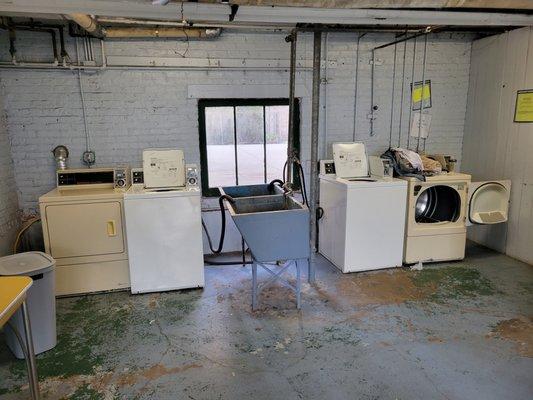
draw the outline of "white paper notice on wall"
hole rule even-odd
[[[429,134],[431,122],[431,115],[429,114],[414,113],[413,116],[410,131],[410,136],[414,137],[418,137],[426,139]]]

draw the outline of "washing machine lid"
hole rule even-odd
[[[496,224],[508,221],[508,212],[510,193],[511,181],[507,180],[501,181],[494,181],[474,182],[469,184],[468,211],[468,216],[467,225],[478,224]]]
[[[50,256],[44,253],[36,251],[29,252],[20,253],[0,258],[0,276],[32,275],[45,273],[54,268],[55,264],[55,260]]]
[[[201,191],[197,187],[190,188],[182,187],[184,188],[164,189],[150,189],[144,188],[140,185],[132,185],[124,195],[124,201],[143,199],[162,198],[195,196],[197,197],[201,195]]]

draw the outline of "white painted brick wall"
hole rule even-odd
[[[97,165],[140,164],[142,148],[168,146],[179,147],[185,150],[187,161],[199,163],[199,155],[197,99],[187,99],[188,84],[288,84],[288,71],[150,71],[138,70],[109,70],[83,75],[91,145],[97,156]],[[54,186],[54,163],[49,150],[59,144],[67,145],[71,153],[70,167],[81,166],[80,157],[85,148],[81,103],[76,72],[67,71],[31,70],[13,70],[1,69],[0,73],[15,167],[15,177],[20,193],[20,205],[25,210],[35,210],[39,196]],[[464,34],[437,34],[428,39],[426,79],[431,79],[433,92],[432,127],[426,148],[428,152],[446,152],[460,159],[461,153],[469,74],[471,36]],[[321,118],[320,157],[331,156],[331,142],[352,140],[353,127],[355,58],[357,33],[329,33],[322,53],[337,64],[327,70],[327,84],[322,84],[323,112]],[[361,41],[359,66],[356,139],[366,143],[369,154],[378,154],[388,148],[392,84],[393,47],[377,51],[376,56],[385,62],[376,68],[375,103],[380,106],[375,123],[375,136],[369,137],[370,83],[370,48],[393,40],[393,34],[367,34]],[[264,59],[279,58],[288,59],[290,46],[280,33],[224,32],[216,41],[190,41],[187,57]],[[172,40],[107,41],[107,55],[179,57],[186,49],[186,42]],[[32,33],[19,33],[17,40],[19,57],[28,61],[51,59],[49,37]],[[309,166],[310,148],[310,97],[301,100],[301,159]],[[401,145],[406,147],[409,109],[409,89],[413,51],[412,40],[407,45]],[[397,145],[403,44],[398,45],[393,145]],[[312,60],[312,35],[299,35],[297,57]],[[415,80],[421,80],[423,41],[418,39]],[[298,72],[298,84],[304,85],[310,96],[312,83],[312,72]],[[7,37],[0,35],[0,58],[7,61]],[[69,38],[67,51],[75,58],[73,43]]]
[[[14,172],[10,149],[9,137],[5,125],[5,116],[3,110],[2,100],[0,97],[0,192],[0,256],[10,254],[15,234],[19,224],[17,190],[14,177]]]

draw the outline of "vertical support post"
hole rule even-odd
[[[234,153],[235,173],[235,179],[236,185],[239,185],[238,161],[238,157],[237,155],[238,149],[237,128],[237,127],[236,106],[233,106],[233,115],[234,135]]]
[[[26,301],[24,301],[21,306],[25,335],[25,345],[27,349],[27,359],[26,361],[28,369],[29,384],[31,395],[32,400],[39,400],[40,398],[39,388],[35,355],[32,337],[30,320],[29,317],[29,313],[27,308]]]
[[[318,147],[319,125],[320,87],[321,59],[321,41],[322,31],[314,31],[313,62],[312,104],[311,144],[310,191],[310,199],[309,203],[310,213],[310,259],[308,273],[308,279],[309,283],[313,283],[315,279],[316,237],[317,237],[316,222],[317,199],[318,187]]]
[[[290,187],[292,184],[293,176],[292,178],[294,155],[294,131],[295,101],[295,92],[296,70],[296,61],[297,39],[297,31],[293,30],[289,36],[287,36],[286,41],[290,41],[291,45],[290,54],[290,71],[289,94],[289,124],[288,135],[287,158],[287,177],[282,177],[286,180],[286,184]]]
[[[264,183],[267,183],[267,152],[266,148],[267,142],[266,144],[267,139],[266,118],[266,107],[264,104],[262,108],[263,114],[263,159],[264,179]]]

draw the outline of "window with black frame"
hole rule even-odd
[[[199,100],[199,120],[202,188],[203,196],[219,196],[218,187],[267,183],[275,179],[282,179],[284,166],[287,156],[288,137],[289,99],[216,99],[216,100]],[[295,109],[294,149],[299,150],[299,104],[296,100]]]

